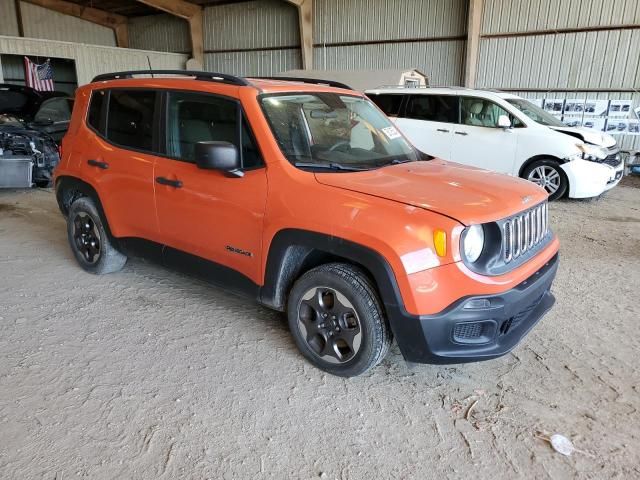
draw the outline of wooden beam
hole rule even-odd
[[[82,19],[112,29],[116,38],[116,46],[125,48],[128,47],[128,19],[124,16],[108,12],[95,8],[81,5],[63,0],[22,0],[28,3],[32,4],[67,15]]]
[[[116,43],[118,47],[123,48],[128,48],[129,46],[128,23],[121,23],[114,28],[114,32],[116,37]]]
[[[202,7],[192,3],[182,0],[137,0],[138,2],[163,11],[172,15],[188,20],[195,15],[202,12]]]
[[[483,8],[484,0],[469,0],[467,36],[466,49],[464,86],[470,88],[475,88],[476,84],[477,72],[478,67]]]
[[[188,21],[189,25],[192,53],[192,58],[196,63],[198,68],[202,69],[204,64],[203,20],[203,9],[198,5],[182,0],[137,0],[138,2],[165,12]]]
[[[21,4],[20,0],[15,0],[15,4],[16,20],[18,29],[18,33],[20,37],[24,37],[24,27],[21,8]]]
[[[300,38],[303,69],[308,70],[313,69],[313,0],[284,0],[295,5],[298,10],[298,17],[300,32]]]

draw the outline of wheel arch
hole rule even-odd
[[[537,161],[544,160],[551,160],[556,162],[560,165],[566,162],[565,161],[553,155],[545,154],[537,155],[531,157],[524,162],[520,168],[518,174],[519,178],[524,178],[523,175],[525,170],[532,164]]]
[[[93,200],[103,220],[103,224],[110,240],[115,243],[117,240],[112,234],[99,195],[92,185],[76,177],[70,176],[62,176],[55,179],[55,189],[56,199],[60,210],[65,218],[68,216],[70,205],[77,199],[83,197],[88,197]]]
[[[399,288],[392,268],[383,256],[368,247],[331,235],[296,229],[286,229],[280,231],[274,236],[269,248],[265,271],[264,284],[261,289],[260,302],[279,311],[285,311],[288,294],[295,280],[307,271],[322,264],[333,262],[342,262],[354,265],[362,269],[371,279],[386,308],[398,306],[401,298]]]

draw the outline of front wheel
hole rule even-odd
[[[393,338],[379,300],[372,284],[362,270],[347,264],[333,263],[320,266],[302,275],[295,283],[289,295],[287,312],[290,330],[297,346],[305,357],[317,367],[334,375],[349,377],[361,374],[377,365],[386,356]]]
[[[566,192],[568,188],[568,180],[564,172],[557,161],[548,159],[533,162],[523,171],[523,178],[533,182],[544,188],[549,195],[549,200],[555,200],[562,197]]]

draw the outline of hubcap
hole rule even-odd
[[[528,179],[544,188],[549,194],[553,194],[559,189],[561,180],[559,172],[553,167],[544,165],[537,167],[529,173]]]
[[[93,220],[88,214],[81,212],[75,216],[73,223],[73,236],[76,248],[88,263],[92,264],[98,261],[101,249],[100,236],[98,229]]]
[[[360,321],[353,305],[346,297],[336,290],[326,287],[316,287],[307,291],[303,296],[298,306],[298,327],[307,344],[313,353],[320,358],[330,363],[345,363],[352,359],[360,349],[362,338]]]

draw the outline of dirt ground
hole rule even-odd
[[[562,201],[551,205],[552,223],[562,242],[560,272],[553,288],[558,304],[513,353],[489,362],[452,366],[406,365],[395,346],[383,364],[362,378],[346,379],[329,376],[310,366],[296,350],[281,315],[140,259],[130,261],[121,273],[98,277],[84,273],[74,262],[66,241],[65,226],[50,190],[0,191],[0,479],[274,478],[330,479],[389,478],[488,478],[495,479],[640,478],[640,363],[639,358],[640,244],[640,181],[591,201]],[[557,432],[569,437],[580,451],[567,458],[555,452],[541,437]]]

